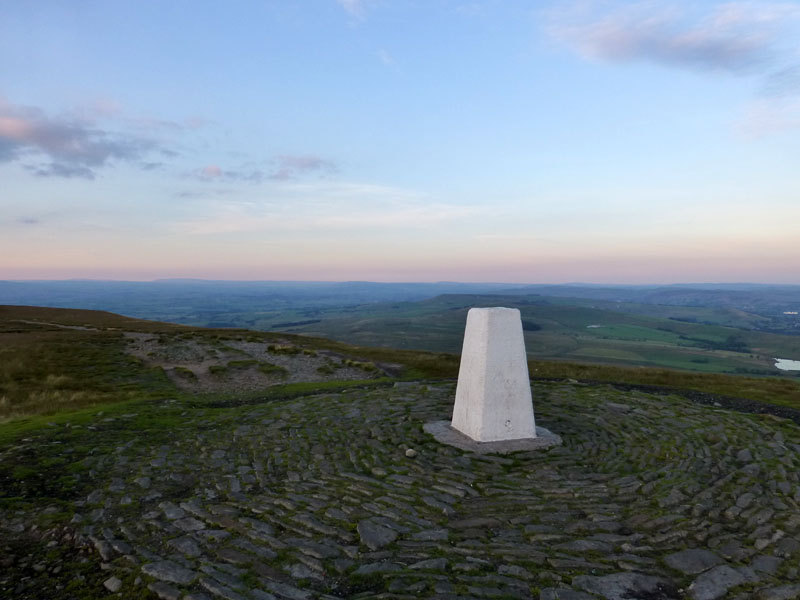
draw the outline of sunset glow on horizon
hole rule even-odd
[[[800,177],[796,175],[800,141],[800,2],[620,1],[530,2],[347,0],[278,1],[134,3],[44,1],[3,5],[0,37],[0,279],[159,279],[441,281],[532,283],[604,283],[743,282],[800,284]]]

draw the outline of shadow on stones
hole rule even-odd
[[[387,590],[387,580],[377,573],[372,574],[358,575],[351,575],[349,578],[334,582],[331,588],[331,592],[343,598],[348,598],[358,594],[381,594]]]
[[[78,535],[69,528],[61,526],[48,529],[42,529],[5,538],[0,545],[0,598],[12,598],[16,600],[39,600],[45,598],[95,598],[98,589],[102,589],[102,582],[109,576],[108,572],[100,568],[99,562],[92,548],[86,544],[64,543],[65,538],[74,539]],[[129,588],[143,600],[154,598],[148,590]],[[57,546],[47,545],[54,540],[61,540]],[[129,592],[122,597],[131,597]]]
[[[627,592],[622,595],[622,598],[630,600],[678,600],[684,597],[682,594],[680,594],[677,587],[671,584],[668,585],[660,584],[654,592],[644,590]]]

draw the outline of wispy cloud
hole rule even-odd
[[[746,109],[744,115],[739,124],[739,130],[747,138],[759,138],[791,130],[800,129],[800,97],[779,97],[777,98],[761,98],[750,103]]]
[[[365,230],[403,227],[411,229],[426,228],[482,214],[486,210],[481,207],[474,207],[436,202],[408,191],[389,187],[348,183],[273,183],[273,188],[263,193],[259,199],[233,201],[228,197],[208,201],[205,207],[195,209],[202,213],[176,225],[181,234],[206,235],[253,232],[285,233],[301,231],[323,233],[346,230]]]
[[[412,203],[414,204],[397,205],[388,207],[384,210],[351,213],[347,214],[324,215],[312,220],[312,225],[321,229],[334,229],[401,227],[424,228],[476,215],[481,209],[465,206],[451,204],[437,203],[428,204]]]
[[[163,119],[148,115],[134,114],[129,114],[123,105],[115,100],[104,98],[81,106],[74,107],[64,112],[61,118],[74,122],[90,124],[100,121],[112,121],[128,130],[148,133],[153,135],[163,133],[176,133],[199,129],[210,124],[209,120],[199,116],[193,116],[180,120],[173,120]]]
[[[296,178],[302,175],[315,174],[324,175],[336,172],[338,169],[337,165],[332,161],[311,155],[281,155],[275,160],[276,164],[276,168],[270,175],[270,179],[282,181]]]
[[[24,165],[24,168],[38,177],[82,178],[91,180],[95,178],[95,172],[92,168],[79,164],[72,164],[68,162],[53,162],[37,165]]]
[[[189,172],[188,176],[204,182],[226,182],[230,183],[235,182],[244,182],[257,183],[263,181],[266,177],[265,173],[259,169],[225,169],[215,164],[209,164]]]
[[[363,20],[365,16],[365,0],[337,0],[338,4],[352,17],[358,20]]]
[[[620,3],[616,2],[584,2],[550,14],[548,31],[553,37],[569,45],[586,58],[610,61],[624,61],[645,60],[663,64],[699,69],[744,73],[765,71],[774,65],[783,27],[787,20],[800,18],[800,5],[792,3],[750,2],[718,3],[704,13],[689,10],[688,6],[669,2]]]
[[[790,95],[800,94],[800,64],[793,64],[777,70],[767,75],[760,91],[762,96],[774,98]]]
[[[0,97],[0,162],[29,160],[34,164],[26,164],[26,168],[36,175],[44,177],[77,177],[93,179],[99,169],[115,162],[126,162],[137,164],[144,156],[161,151],[161,145],[154,138],[103,129],[94,122],[73,116],[49,117],[40,108],[11,104]]]
[[[311,155],[281,155],[270,161],[262,168],[253,164],[245,165],[235,168],[224,168],[216,164],[211,164],[195,169],[186,175],[204,182],[242,182],[259,183],[266,180],[279,181],[289,181],[315,175],[319,177],[324,177],[338,171],[337,165],[332,161]]]
[[[800,129],[800,57],[797,62],[783,67],[767,74],[763,79],[757,98],[749,102],[739,123],[739,131],[749,138],[759,138],[792,130]]]
[[[721,2],[699,5],[666,0],[630,3],[618,1],[586,0],[561,7],[546,14],[546,29],[552,37],[571,48],[586,59],[613,62],[646,61],[679,68],[726,73],[754,78],[757,98],[748,105],[739,128],[749,137],[756,137],[798,127],[798,104],[791,99],[800,96],[800,55],[795,41],[800,34],[800,2]]]
[[[380,49],[377,54],[380,61],[386,66],[395,66],[395,61],[393,57],[389,52],[384,49]]]
[[[206,187],[202,189],[184,190],[174,192],[173,197],[181,199],[203,199],[219,197],[230,197],[236,195],[237,191],[229,188],[210,188]]]

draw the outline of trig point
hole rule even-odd
[[[468,312],[452,421],[452,427],[476,441],[489,442],[530,438],[536,437],[536,432],[529,376],[519,309],[499,308],[473,308]]]
[[[482,453],[502,453],[541,449],[562,443],[560,437],[535,424],[530,383],[519,309],[497,308],[473,308],[468,313],[454,407],[451,421],[438,421],[425,424],[423,429],[440,442],[468,451]]]

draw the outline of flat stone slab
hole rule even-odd
[[[520,439],[489,442],[479,442],[472,439],[453,428],[449,420],[443,420],[423,424],[423,430],[433,436],[438,442],[458,448],[462,450],[479,454],[488,454],[492,453],[505,454],[515,452],[541,450],[562,444],[562,438],[545,428],[537,426],[536,431],[537,437]]]
[[[706,549],[689,549],[668,555],[664,559],[666,564],[672,568],[677,570],[686,575],[692,575],[701,573],[721,564],[724,562],[721,558],[712,552]]]
[[[711,570],[704,573],[695,580],[688,589],[689,595],[693,600],[716,600],[725,596],[729,589],[745,583],[745,577],[738,571],[727,565],[720,565]]]
[[[357,528],[361,541],[372,550],[378,550],[396,540],[398,536],[395,531],[368,519],[365,519],[358,523]]]

